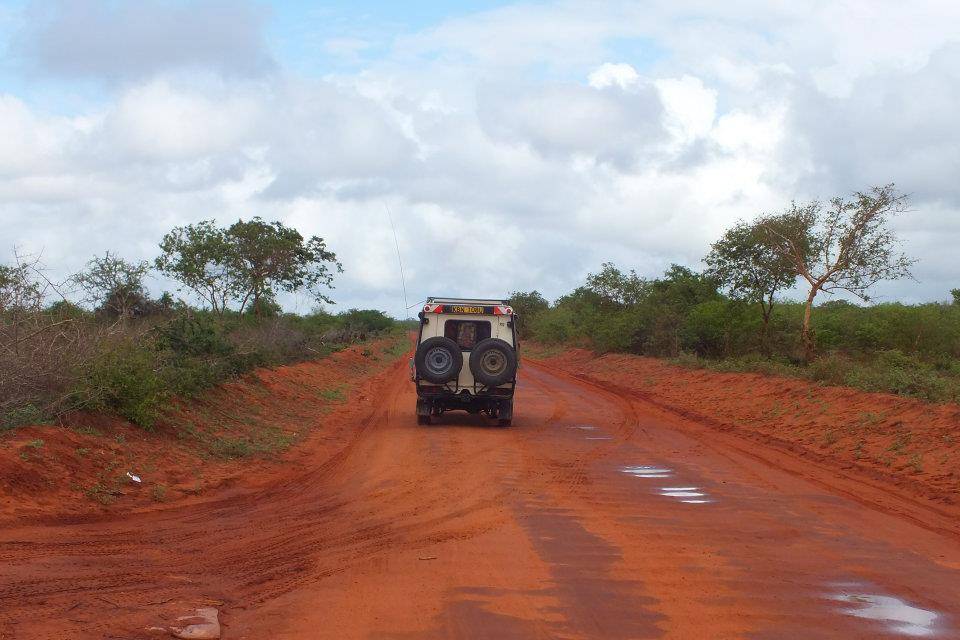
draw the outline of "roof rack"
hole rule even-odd
[[[468,303],[484,305],[505,305],[509,304],[509,300],[503,299],[494,299],[492,298],[484,299],[464,298],[456,297],[428,297],[426,302],[440,304],[449,304]]]

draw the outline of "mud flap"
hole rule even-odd
[[[421,425],[426,424],[430,424],[430,418],[432,410],[432,404],[423,398],[418,398],[416,405],[416,409],[417,423]]]
[[[513,400],[505,401],[500,403],[497,414],[498,422],[501,426],[510,426],[512,422],[513,412]]]

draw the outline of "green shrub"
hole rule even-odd
[[[361,332],[367,334],[381,332],[390,329],[394,326],[395,321],[380,310],[365,309],[364,310],[354,308],[337,315],[337,322],[345,328]]]
[[[177,356],[183,357],[198,356],[225,356],[231,354],[234,350],[233,346],[226,337],[223,326],[207,314],[192,314],[179,316],[165,324],[158,327],[157,348],[162,349],[167,349]]]
[[[848,384],[849,377],[855,366],[849,357],[836,353],[820,356],[804,370],[807,378],[830,385],[841,385]]]
[[[42,409],[33,404],[27,404],[20,407],[16,407],[0,415],[0,431],[26,425],[34,425],[46,423],[47,418]]]
[[[160,372],[157,354],[154,349],[126,342],[99,354],[82,373],[75,393],[79,407],[110,410],[138,425],[151,430],[160,416],[162,408],[170,395],[167,383]]]

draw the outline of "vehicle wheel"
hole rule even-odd
[[[501,402],[501,404],[497,411],[498,423],[501,426],[511,426],[512,422],[513,404],[513,400]]]
[[[417,415],[417,425],[431,425],[431,418],[428,414],[427,416]]]
[[[517,366],[517,359],[515,351],[507,342],[496,338],[488,338],[479,342],[470,354],[469,365],[475,380],[489,387],[495,387],[510,381],[514,378]]]
[[[424,341],[418,346],[415,356],[415,364],[418,375],[426,381],[436,384],[443,384],[457,378],[463,365],[463,355],[455,341],[445,337],[433,337]]]

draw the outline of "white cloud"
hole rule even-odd
[[[110,249],[132,258],[152,258],[161,235],[175,225],[212,217],[224,222],[255,215],[294,223],[304,233],[324,236],[346,265],[333,296],[345,306],[381,305],[399,314],[400,287],[392,236],[383,207],[390,204],[407,268],[411,301],[436,293],[498,294],[535,287],[554,297],[577,285],[586,272],[611,259],[653,277],[674,261],[696,266],[711,241],[731,222],[784,206],[793,198],[827,197],[892,179],[914,195],[915,213],[898,222],[909,252],[920,257],[919,283],[887,285],[879,293],[911,299],[940,298],[957,271],[949,259],[960,235],[960,156],[955,107],[960,99],[960,56],[952,7],[867,12],[873,2],[815,3],[809,9],[756,1],[737,5],[567,2],[516,5],[453,20],[398,38],[395,50],[355,73],[320,79],[300,77],[283,70],[257,77],[267,56],[261,13],[241,11],[241,22],[216,26],[214,4],[202,3],[190,29],[213,29],[220,40],[175,54],[156,38],[171,37],[172,20],[158,17],[154,31],[141,23],[163,7],[106,4],[58,5],[59,21],[28,31],[26,49],[45,73],[125,80],[104,90],[102,102],[66,117],[47,113],[19,94],[0,95],[0,252],[17,244],[45,252],[47,262],[63,273],[79,267],[94,253]],[[95,47],[67,65],[65,35],[92,25],[112,47],[131,47],[134,34],[149,44],[132,60],[112,60]],[[328,49],[349,57],[367,47],[346,37],[327,43]],[[129,28],[117,16],[137,16]],[[226,58],[242,50],[236,66]],[[902,39],[887,47],[891,32]]]
[[[628,64],[624,63],[604,63],[589,74],[588,78],[588,82],[591,87],[598,89],[602,89],[614,86],[627,90],[640,85],[640,77],[635,68]]]
[[[245,92],[178,89],[167,80],[157,79],[127,90],[120,95],[115,106],[105,117],[102,134],[111,154],[129,155],[137,159],[162,162],[194,159],[239,150],[256,140],[256,132],[265,120],[264,102],[260,96]]]
[[[168,3],[157,0],[142,0],[132,3],[103,0],[56,0],[49,2],[34,2],[30,7],[27,32],[20,36],[17,51],[38,71],[56,76],[116,79],[134,78],[174,69],[193,68],[213,69],[228,74],[244,76],[259,75],[273,68],[274,64],[266,50],[262,30],[266,17],[261,7],[244,1],[200,0],[184,3]]]
[[[716,91],[706,88],[700,79],[689,75],[678,78],[666,78],[657,80],[655,84],[666,112],[665,124],[668,130],[680,144],[688,144],[709,133],[713,125],[716,109],[717,96]]]

